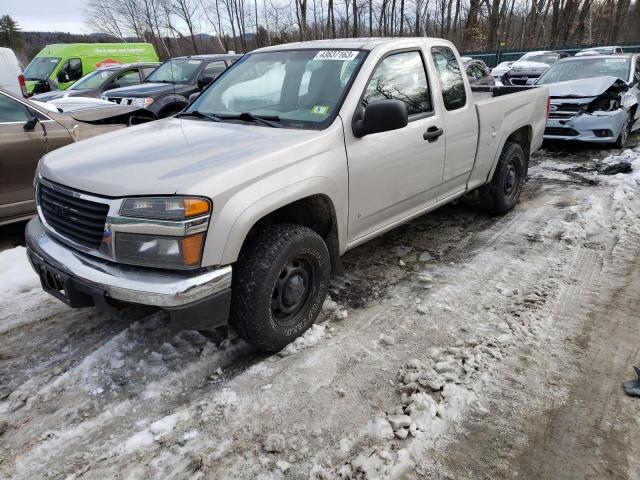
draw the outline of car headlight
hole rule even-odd
[[[129,198],[124,200],[119,212],[121,217],[130,217],[133,224],[139,218],[138,232],[115,231],[115,253],[117,262],[157,268],[178,269],[192,269],[200,266],[211,209],[211,203],[206,199],[195,197],[147,197],[145,198]],[[137,233],[146,230],[150,233]]]
[[[196,268],[200,266],[205,237],[205,233],[200,233],[184,237],[163,236],[117,232],[115,236],[115,242],[116,257],[119,262],[149,267],[173,269],[185,269]]]
[[[182,220],[208,214],[210,210],[210,202],[206,199],[195,197],[153,197],[131,198],[125,199],[120,209],[120,216],[167,220]]]
[[[150,97],[145,97],[147,98],[134,98],[131,103],[132,106],[136,106],[141,108],[145,108],[151,105],[154,101],[154,99]]]

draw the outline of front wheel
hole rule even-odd
[[[615,143],[614,142],[614,147],[620,149],[624,148],[630,133],[633,122],[633,116],[631,112],[630,112]]]
[[[278,224],[266,228],[253,239],[237,263],[233,276],[230,324],[242,338],[260,349],[267,351],[278,351],[301,335],[315,322],[326,296],[330,274],[330,256],[324,240],[314,231],[306,227],[293,224]]]
[[[480,197],[484,208],[493,214],[504,214],[510,211],[516,204],[521,193],[526,174],[526,162],[524,152],[520,144],[513,142],[507,142],[504,147],[497,164],[496,169],[490,183],[484,186],[480,190]]]

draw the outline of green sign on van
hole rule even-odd
[[[83,76],[99,68],[119,63],[158,62],[159,58],[153,45],[148,43],[98,43],[94,44],[55,44],[44,47],[30,63],[24,72],[29,94],[40,93],[57,88],[64,90]]]

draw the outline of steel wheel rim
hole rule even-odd
[[[313,286],[314,278],[312,266],[306,258],[299,256],[286,263],[276,279],[272,294],[270,307],[273,320],[280,326],[285,327],[293,326],[297,322],[299,314],[303,311],[308,302]]]
[[[507,166],[507,170],[505,174],[504,185],[504,192],[506,196],[510,196],[517,190],[518,186],[518,180],[519,176],[517,167],[514,160],[511,160]]]

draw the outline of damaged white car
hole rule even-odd
[[[613,144],[617,148],[623,148],[630,133],[640,127],[640,113],[637,108],[640,98],[640,74],[639,55],[626,54],[613,56],[607,55],[567,58],[554,65],[535,83],[548,86],[550,94],[550,109],[544,136],[545,140],[567,140]]]

